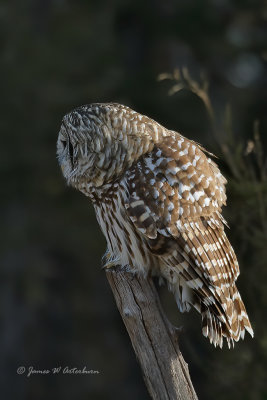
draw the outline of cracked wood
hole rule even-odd
[[[156,289],[151,278],[146,279],[128,272],[121,271],[107,270],[106,275],[112,290],[119,310],[129,335],[138,360],[140,364],[146,385],[152,399],[159,400],[197,400],[197,396],[194,390],[190,377],[188,367],[179,349],[177,332],[167,319],[162,309]]]

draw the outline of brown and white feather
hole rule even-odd
[[[176,132],[167,129],[151,119],[136,112],[127,107],[115,103],[96,104],[79,107],[64,117],[58,140],[58,158],[64,175],[68,182],[89,197],[94,205],[98,222],[107,240],[106,268],[117,264],[128,265],[131,271],[146,274],[151,273],[165,279],[170,290],[174,293],[180,311],[189,311],[192,306],[202,315],[202,332],[213,344],[222,347],[224,337],[230,346],[244,336],[246,329],[253,337],[253,331],[235,282],[239,274],[239,268],[235,253],[226,236],[224,229],[225,221],[221,214],[222,206],[226,204],[225,181],[217,166],[199,145]]]

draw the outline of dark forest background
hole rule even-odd
[[[112,101],[123,103],[198,142],[219,156],[218,162],[228,180],[228,207],[223,212],[231,228],[228,234],[240,260],[241,274],[238,283],[255,331],[255,340],[247,336],[230,351],[214,349],[201,334],[200,319],[195,312],[181,316],[165,287],[161,291],[162,302],[172,323],[185,327],[180,338],[182,351],[189,365],[193,382],[200,399],[232,400],[267,399],[267,340],[266,319],[267,297],[267,179],[265,150],[267,143],[267,70],[267,3],[259,0],[163,0],[108,0],[104,1],[68,0],[25,0],[16,2],[0,1],[1,70],[1,135],[0,158],[1,167],[0,314],[0,367],[1,399],[148,399],[139,368],[100,264],[101,256],[105,249],[105,241],[97,225],[92,207],[87,198],[66,186],[56,160],[56,140],[63,115],[75,107],[86,103]],[[98,370],[98,375],[63,375],[27,377],[16,372],[20,366],[48,369],[65,366]],[[159,73],[174,74],[174,79],[158,80]],[[205,82],[210,83],[207,96]]]

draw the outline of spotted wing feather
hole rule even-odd
[[[193,142],[186,139],[175,132],[171,132],[161,143],[154,146],[153,150],[138,161],[131,169],[128,176],[128,188],[130,195],[127,207],[130,219],[146,240],[151,252],[161,257],[164,263],[169,266],[171,271],[178,272],[183,284],[191,289],[190,295],[187,299],[202,315],[204,335],[208,336],[213,343],[222,345],[222,335],[227,338],[228,344],[244,335],[245,329],[253,333],[242,301],[235,285],[235,281],[239,274],[238,263],[234,252],[224,232],[224,220],[221,214],[221,206],[226,203],[225,186],[226,180],[221,174],[216,164]]]

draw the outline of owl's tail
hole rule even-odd
[[[234,347],[234,343],[244,338],[246,330],[253,338],[254,334],[243,302],[236,286],[232,286],[229,290],[230,295],[227,299],[227,302],[220,305],[213,301],[212,297],[204,299],[200,297],[198,292],[193,289],[190,289],[186,283],[181,279],[179,285],[172,286],[171,289],[174,293],[177,304],[181,312],[189,311],[192,305],[202,316],[202,334],[209,339],[212,345],[221,347],[222,349],[224,337],[227,342],[229,348]]]
[[[204,336],[209,338],[210,342],[216,346],[222,347],[223,343],[223,338],[225,338],[229,348],[234,347],[234,343],[244,338],[246,330],[253,338],[254,333],[243,302],[236,286],[230,288],[231,297],[227,302],[224,313],[218,313],[213,306],[207,307],[202,303],[200,311],[202,318],[202,332]]]

